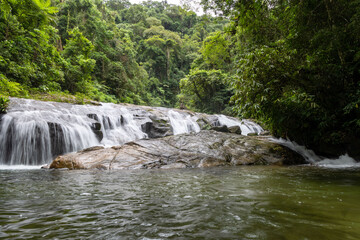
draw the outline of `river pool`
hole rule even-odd
[[[0,239],[280,239],[360,239],[360,168],[335,169],[307,166],[284,167],[262,166],[235,167],[199,169],[114,171],[74,171],[26,169],[20,170],[0,170]]]

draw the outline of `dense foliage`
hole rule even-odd
[[[222,32],[218,31],[210,34],[203,42],[199,51],[200,55],[193,62],[191,71],[180,83],[181,94],[179,95],[179,99],[182,104],[192,109],[199,111],[210,113],[220,113],[233,114],[229,103],[230,97],[234,94],[230,85],[233,76],[229,72],[231,68],[230,45],[229,40]]]
[[[191,63],[197,56],[202,41],[209,33],[222,29],[224,23],[208,16],[197,16],[193,11],[175,5],[149,1],[142,4],[131,4],[126,0],[0,0],[0,92],[7,96],[33,97],[40,94],[72,94],[81,99],[87,98],[101,101],[124,102],[155,105],[172,106],[176,104],[179,91],[179,81],[189,72]]]
[[[328,155],[336,154],[345,150],[354,155],[360,156],[360,108],[360,0],[354,0],[201,0],[205,8],[225,17],[198,16],[188,8],[155,1],[147,1],[141,4],[131,4],[126,0],[0,0],[0,90],[2,105],[6,107],[6,96],[36,96],[56,93],[60,101],[69,94],[75,95],[80,103],[86,98],[102,101],[123,102],[161,106],[173,106],[211,113],[226,113],[262,120],[275,135],[289,138]]]
[[[203,0],[203,4],[208,8],[229,16],[231,22],[224,32],[229,39],[233,80],[231,85],[235,92],[232,98],[237,113],[242,116],[255,118],[263,120],[277,136],[288,137],[313,148],[319,152],[331,155],[339,153],[339,149],[345,152],[345,145],[350,153],[360,155],[358,148],[360,132],[360,64],[360,0],[321,0],[317,1],[309,0],[294,0],[290,1],[276,0]]]

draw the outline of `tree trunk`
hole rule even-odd
[[[170,78],[170,49],[168,46],[166,49],[167,65],[166,70],[167,80],[171,79]]]

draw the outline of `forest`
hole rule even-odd
[[[206,113],[220,113],[259,120],[277,137],[288,138],[313,149],[322,155],[335,156],[345,150],[355,155],[360,155],[360,109],[360,0],[202,0],[201,4],[209,14],[199,16],[188,7],[168,4],[164,1],[147,1],[140,4],[132,4],[126,0],[0,0],[0,112],[5,112],[9,96],[85,103],[90,100],[105,102],[124,103],[183,108]]]

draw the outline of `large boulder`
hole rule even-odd
[[[50,168],[87,169],[125,169],[148,168],[183,168],[206,167],[233,165],[278,165],[301,164],[305,163],[304,158],[295,152],[287,148],[276,143],[270,142],[268,138],[260,137],[249,137],[231,133],[225,133],[205,130],[195,134],[184,134],[155,139],[143,139],[120,146],[109,148],[98,147],[84,150],[76,153],[72,153],[58,157],[51,163]]]
[[[168,118],[164,116],[151,115],[149,118],[152,122],[145,122],[145,123],[141,125],[142,131],[146,133],[147,134],[149,138],[159,138],[167,136],[173,135],[173,131],[171,127],[171,125]]]
[[[197,118],[198,118],[196,122],[197,122],[201,129],[202,130],[209,130],[213,128],[213,127],[217,127],[221,126],[221,125],[218,119],[218,116],[214,115],[210,115],[202,113],[198,114],[197,112]]]

